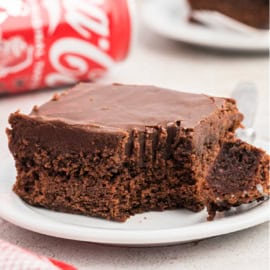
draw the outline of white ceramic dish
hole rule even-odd
[[[188,22],[189,8],[186,0],[148,0],[145,1],[142,9],[143,19],[146,25],[155,32],[165,37],[191,44],[226,50],[235,50],[259,52],[269,50],[269,31],[265,30],[261,30],[253,34],[247,34],[241,33],[227,29],[219,28],[213,28]]]
[[[221,235],[245,229],[260,224],[269,220],[269,202],[265,202],[259,205],[255,204],[247,206],[242,206],[218,216],[213,222],[206,222],[207,212],[203,211],[199,213],[195,213],[185,210],[181,210],[158,212],[152,212],[136,215],[124,223],[120,223],[94,218],[55,212],[27,205],[12,192],[12,185],[15,179],[16,173],[12,159],[8,157],[5,161],[1,161],[0,198],[0,216],[4,219],[14,224],[26,229],[43,234],[62,238],[114,245],[140,246],[168,245],[198,240]]]

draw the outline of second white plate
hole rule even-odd
[[[269,31],[265,30],[263,34],[257,35],[247,35],[231,31],[218,28],[212,28],[201,25],[188,22],[189,8],[186,0],[146,0],[143,5],[142,12],[144,21],[149,28],[155,32],[165,37],[172,39],[196,45],[228,50],[255,51],[269,51]]]

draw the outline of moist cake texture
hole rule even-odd
[[[268,156],[264,151],[238,139],[231,138],[230,140],[224,141],[217,157],[207,173],[206,179],[201,190],[201,193],[204,198],[204,202],[208,210],[210,220],[214,217],[217,211],[223,211],[242,204],[252,202],[256,199],[259,201],[269,196],[270,189],[269,170],[270,161]]]
[[[188,0],[192,10],[204,10],[217,11],[235,19],[243,23],[256,28],[269,29],[269,0],[225,0],[221,1],[209,0]]]
[[[52,100],[40,107],[35,106],[29,116],[18,112],[11,114],[9,120],[11,127],[7,132],[9,139],[9,147],[16,161],[17,175],[14,191],[27,203],[63,212],[76,213],[119,221],[125,221],[130,215],[151,210],[186,208],[196,212],[207,206],[211,214],[222,208],[217,204],[211,208],[216,194],[207,196],[202,190],[214,191],[215,182],[212,178],[211,170],[216,170],[214,165],[219,159],[224,147],[222,142],[230,140],[236,128],[240,127],[243,116],[238,110],[234,100],[168,90],[151,86],[115,85],[100,85],[83,83],[59,96],[55,95]],[[260,183],[265,186],[266,181],[263,175]],[[250,201],[263,196],[256,194]]]

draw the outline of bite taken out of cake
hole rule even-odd
[[[120,85],[102,85],[82,83],[58,96],[54,96],[50,101],[39,107],[35,107],[28,116],[19,112],[12,113],[9,119],[11,127],[7,132],[9,139],[9,147],[16,161],[17,179],[13,189],[26,203],[58,211],[81,214],[118,221],[124,221],[132,215],[146,211],[184,208],[197,212],[207,206],[211,219],[216,211],[222,211],[236,205],[262,199],[269,193],[269,155],[235,139],[234,132],[240,125],[243,118],[233,99],[213,97],[201,94],[192,94],[150,86]],[[243,191],[250,195],[248,200],[243,199]],[[253,192],[259,184],[263,192]],[[235,158],[239,163],[232,162]],[[235,173],[230,174],[227,169]],[[249,176],[243,179],[244,174]]]

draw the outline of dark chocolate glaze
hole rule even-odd
[[[126,156],[131,157],[136,149],[134,144],[138,141],[140,150],[138,154],[140,158],[140,165],[144,168],[146,151],[151,151],[152,160],[155,162],[160,140],[160,136],[167,136],[162,133],[168,133],[166,140],[166,145],[163,150],[166,159],[170,159],[174,145],[178,141],[177,137],[180,132],[180,128],[195,132],[194,139],[197,153],[202,148],[207,138],[213,140],[219,138],[219,130],[223,130],[221,133],[229,129],[234,129],[234,123],[240,123],[241,117],[236,108],[234,100],[223,98],[215,98],[200,94],[192,94],[169,90],[152,86],[118,85],[100,85],[88,83],[82,83],[60,95],[55,95],[50,101],[39,107],[35,106],[30,115],[25,115],[18,112],[11,115],[9,120],[13,129],[21,132],[14,132],[16,142],[21,138],[31,142],[31,146],[40,145],[57,153],[65,152],[98,151],[102,151],[107,147],[116,149],[124,143]],[[229,110],[236,111],[230,116],[223,116],[223,112]],[[216,128],[206,125],[210,121],[216,121]],[[146,144],[150,135],[151,147]]]
[[[46,120],[52,120],[61,121],[66,123],[87,126],[94,128],[117,128],[125,130],[130,129],[144,130],[146,126],[166,126],[171,123],[181,122],[181,127],[186,128],[194,128],[200,121],[221,108],[228,99],[211,97],[201,94],[195,94],[179,92],[151,86],[121,85],[120,84],[108,85],[100,85],[85,83],[81,83],[64,94],[54,98],[50,101],[40,107],[33,110],[30,116],[35,118],[37,117]]]

